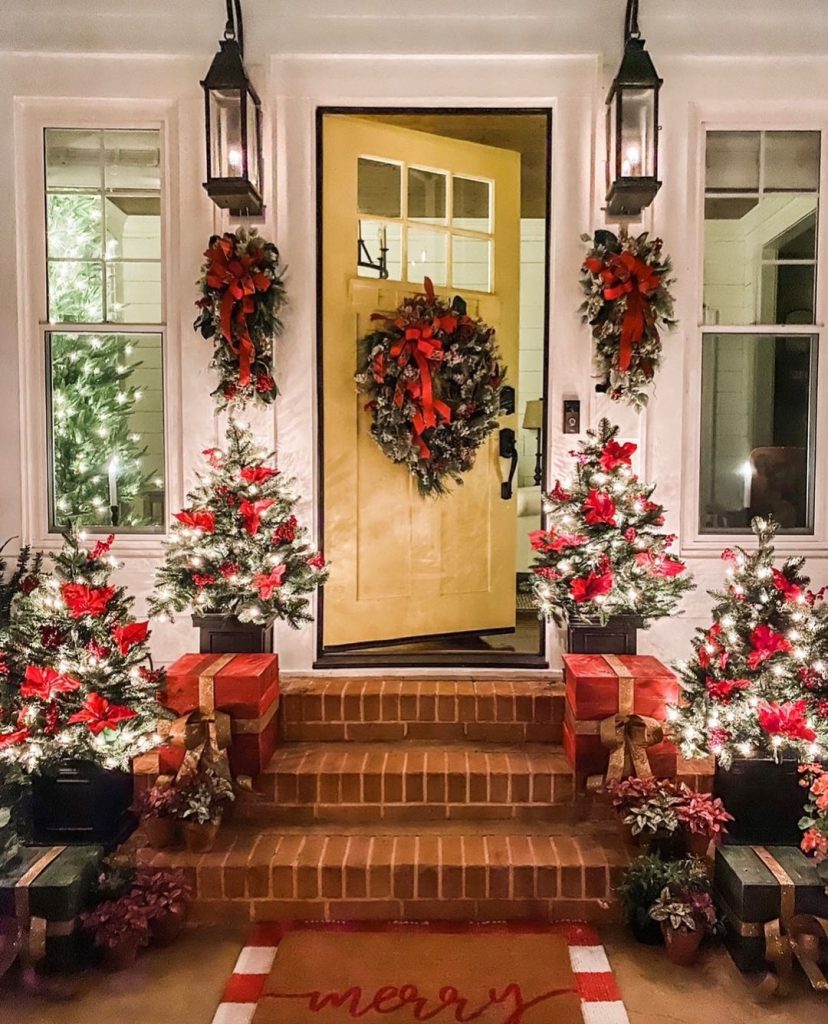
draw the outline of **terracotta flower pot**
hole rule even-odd
[[[711,840],[709,836],[701,834],[688,832],[683,832],[683,845],[685,850],[688,855],[704,858],[707,858],[711,844]]]
[[[184,821],[184,835],[187,850],[192,853],[203,853],[212,850],[217,837],[220,826],[220,820],[203,823]]]
[[[138,932],[126,932],[114,946],[106,946],[103,950],[103,961],[106,968],[112,971],[119,971],[129,968],[135,963],[142,937]]]
[[[150,846],[155,849],[164,849],[175,844],[178,830],[178,821],[172,817],[152,817],[142,819],[142,828]]]
[[[695,963],[704,934],[703,929],[698,926],[692,932],[680,929],[674,929],[665,923],[663,927],[667,955],[671,962],[680,966],[690,966]]]
[[[151,941],[156,945],[162,946],[171,944],[179,935],[183,928],[187,918],[188,906],[184,903],[179,903],[157,917],[153,918],[150,923]]]

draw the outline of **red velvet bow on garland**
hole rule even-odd
[[[626,308],[622,322],[619,353],[619,371],[628,372],[632,361],[633,349],[644,337],[645,329],[649,328],[656,333],[655,322],[649,299],[661,283],[659,275],[651,267],[626,250],[618,254],[614,254],[602,260],[596,257],[585,260],[585,267],[593,274],[599,275],[603,282],[603,296],[606,301],[611,302],[626,296]]]

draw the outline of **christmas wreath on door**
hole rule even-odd
[[[371,319],[379,326],[361,341],[361,368],[354,377],[359,391],[371,396],[364,409],[371,415],[370,435],[391,462],[404,464],[415,478],[421,496],[438,496],[448,492],[448,482],[463,484],[462,475],[473,467],[478,450],[497,427],[504,374],[496,344],[494,328],[468,315],[465,301],[457,297],[450,303],[436,295],[431,279],[425,278],[424,292],[405,298],[394,312],[376,312]]]

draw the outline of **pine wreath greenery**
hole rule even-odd
[[[633,237],[623,232],[618,236],[609,231],[599,230],[593,236],[583,235],[582,240],[590,245],[582,267],[582,287],[586,297],[581,307],[582,321],[591,325],[595,348],[594,360],[604,388],[612,399],[627,402],[639,410],[647,404],[649,389],[661,362],[662,346],[659,329],[676,327],[672,297],[668,287],[671,283],[672,263],[664,252],[661,238],[650,240],[647,233]]]
[[[297,500],[292,491],[292,481],[284,479],[272,464],[272,455],[257,444],[250,431],[231,421],[226,432],[226,449],[211,448],[204,451],[210,469],[187,496],[187,507],[176,515],[166,545],[165,559],[156,572],[155,590],[149,604],[151,615],[169,617],[188,608],[197,614],[218,613],[235,617],[240,621],[261,623],[276,617],[296,627],[310,620],[309,597],[327,577],[328,571],[323,557],[307,544],[307,530],[298,523],[295,513]]]
[[[431,280],[425,279],[424,293],[405,298],[393,313],[377,312],[372,317],[380,326],[361,341],[361,370],[354,376],[359,391],[370,396],[365,408],[371,415],[371,436],[391,462],[404,464],[416,480],[419,494],[437,496],[448,493],[447,482],[463,484],[462,475],[473,467],[479,447],[496,428],[505,371],[501,366],[493,328],[467,315],[465,302],[457,296],[451,304],[436,296]]]
[[[243,407],[247,403],[271,405],[278,393],[274,377],[273,342],[283,331],[281,312],[286,303],[286,294],[278,249],[274,244],[261,238],[255,229],[240,229],[210,238],[199,284],[201,295],[196,304],[200,310],[193,326],[204,338],[215,342],[211,366],[218,372],[219,382],[212,394],[217,398],[219,409],[228,406]]]

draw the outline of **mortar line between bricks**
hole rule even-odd
[[[514,861],[510,837],[507,835],[505,838],[508,860],[509,869],[508,872],[508,898],[513,901],[514,897]]]

